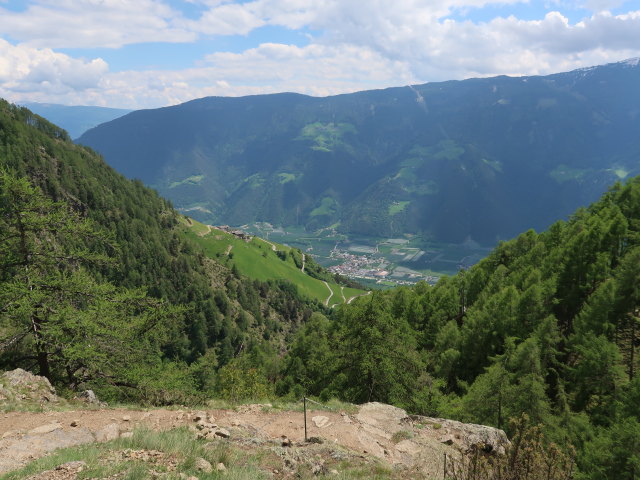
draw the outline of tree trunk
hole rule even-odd
[[[50,369],[47,352],[43,351],[39,348],[38,349],[37,357],[39,368],[39,374],[45,377],[51,381],[51,376]]]
[[[33,328],[37,359],[39,368],[39,374],[51,380],[50,376],[51,376],[48,354],[40,332],[41,328],[41,320],[34,314],[31,319]]]

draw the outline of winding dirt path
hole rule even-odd
[[[329,302],[332,297],[333,297],[334,293],[332,289],[326,281],[323,281],[323,282],[328,289],[330,293],[325,302],[324,301],[325,306],[329,306]]]
[[[357,295],[351,297],[345,302],[348,304],[349,304],[354,300],[357,298],[369,295],[373,292],[369,291],[363,294]]]
[[[254,237],[264,242],[265,243],[269,244],[271,246],[271,250],[275,252],[276,250],[277,252],[277,248],[275,244],[261,237]]]

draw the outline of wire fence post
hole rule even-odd
[[[307,396],[303,397],[304,407],[304,426],[305,442],[309,441],[308,440],[307,435],[307,401],[306,397]]]
[[[444,453],[444,474],[443,479],[447,480],[446,479],[447,475],[447,455],[448,454]]]

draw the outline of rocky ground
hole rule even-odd
[[[451,460],[476,447],[500,452],[508,442],[503,431],[489,427],[466,424],[442,419],[408,416],[405,411],[395,407],[378,403],[370,403],[360,406],[356,414],[314,409],[307,411],[307,436],[312,442],[305,442],[304,415],[299,411],[282,411],[267,405],[243,405],[231,410],[154,409],[144,410],[113,408],[93,403],[88,408],[39,412],[12,411],[0,415],[0,474],[17,469],[59,448],[97,442],[103,442],[130,435],[135,428],[144,427],[154,430],[167,430],[185,425],[193,430],[193,435],[210,440],[234,442],[245,446],[277,445],[288,449],[288,466],[285,460],[281,470],[291,469],[304,453],[300,448],[312,444],[322,444],[329,453],[332,447],[354,458],[377,460],[394,469],[419,473],[427,478],[443,478],[445,455]],[[31,401],[43,394],[47,395],[49,404],[57,402],[56,394],[44,384],[33,388],[34,378],[19,387],[29,392]],[[81,466],[63,466],[56,477],[52,472],[48,478],[75,478],[75,473]],[[6,398],[7,379],[0,377],[0,382],[4,381],[0,394]]]

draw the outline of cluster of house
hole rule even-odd
[[[340,250],[334,249],[329,256],[332,258],[340,258],[344,263],[327,268],[333,273],[337,273],[344,276],[365,278],[374,279],[380,279],[385,278],[391,273],[385,270],[372,268],[372,263],[379,263],[379,260],[375,260],[365,255],[356,255]]]
[[[233,235],[240,239],[241,239],[247,242],[251,240],[253,236],[248,234],[243,231],[238,229],[234,229],[231,227],[227,225],[224,225],[220,226],[216,226],[216,228],[225,232]]]

